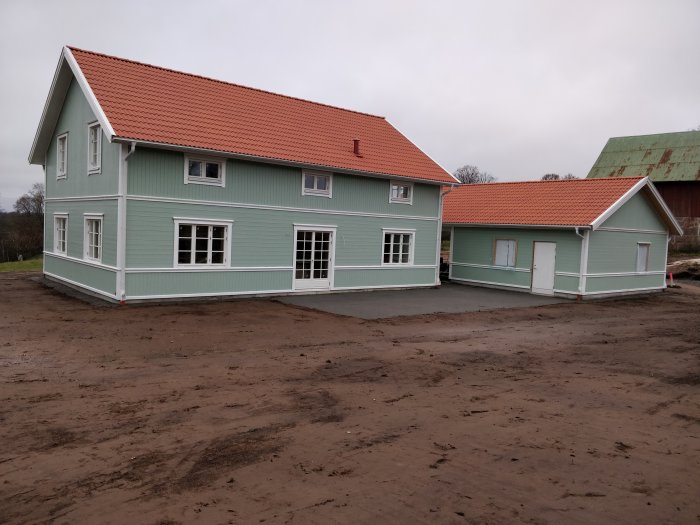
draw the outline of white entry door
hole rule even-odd
[[[550,242],[534,242],[532,281],[531,289],[532,293],[546,295],[554,295],[555,260],[556,258],[556,243]]]
[[[296,233],[295,258],[294,288],[298,290],[330,290],[333,259],[333,231],[326,231],[304,230],[298,229]]]

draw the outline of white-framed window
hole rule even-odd
[[[231,221],[212,221],[201,219],[175,218],[175,243],[174,266],[225,266],[229,264]]]
[[[101,170],[101,147],[102,137],[101,126],[97,123],[88,124],[88,158],[87,162],[88,170],[88,174],[98,174]]]
[[[57,179],[61,179],[66,178],[68,165],[68,133],[64,133],[57,136],[57,153],[56,176]]]
[[[62,254],[66,255],[67,251],[68,218],[68,213],[54,213],[54,253]]]
[[[186,155],[184,165],[184,180],[185,184],[191,183],[212,185],[217,186],[225,186],[225,173],[226,163],[225,159],[209,157],[189,156]]]
[[[307,170],[302,170],[302,195],[322,196],[331,198],[332,194],[332,174],[327,172],[323,172]]]
[[[100,262],[102,255],[103,221],[103,214],[84,214],[84,253],[85,259]]]
[[[391,230],[383,229],[383,248],[382,265],[409,265],[413,264],[414,239],[415,234],[415,230]]]
[[[413,184],[408,182],[398,181],[390,181],[390,191],[389,202],[393,203],[412,204],[413,196]]]
[[[494,265],[504,267],[514,268],[516,263],[517,242],[515,240],[505,239],[496,239],[494,249]]]
[[[650,243],[637,243],[637,249],[636,272],[647,272],[648,270],[649,255],[650,249]]]

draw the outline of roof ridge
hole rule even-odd
[[[485,183],[461,184],[457,186],[459,188],[464,187],[483,186],[487,186],[491,187],[495,185],[514,184],[526,184],[549,183],[555,183],[588,182],[606,180],[640,180],[644,178],[643,176],[628,176],[624,177],[600,178],[581,178],[569,179],[547,180],[535,180],[513,181],[508,181]]]
[[[201,75],[155,65],[130,59],[83,49],[73,46],[65,46],[72,51],[77,51],[114,60],[116,60],[168,72],[200,79],[221,84],[238,87],[244,89],[263,93],[325,107],[362,115],[379,119],[386,120],[384,116],[376,115],[364,112],[302,98],[283,94],[267,90],[256,88]]]
[[[654,133],[639,135],[626,135],[610,137],[608,140],[630,138],[639,138],[655,136],[663,135],[667,135],[687,133],[699,133],[700,135],[700,130],[686,130],[684,131],[672,131],[666,132]]]

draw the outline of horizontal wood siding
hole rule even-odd
[[[667,227],[664,222],[660,220],[656,212],[649,202],[646,196],[641,192],[635,195],[603,223],[602,227],[625,228],[629,228],[646,230],[667,231]]]
[[[110,144],[103,132],[102,139],[102,166],[100,174],[87,175],[88,124],[97,121],[77,82],[73,80],[67,94],[46,158],[46,197],[51,198],[86,196],[113,195],[118,192],[118,177],[120,146],[114,143]],[[68,132],[68,167],[66,179],[56,180],[57,156],[57,136]]]
[[[418,183],[414,187],[413,205],[389,203],[389,180],[358,176],[334,174],[332,182],[332,198],[317,196],[302,196],[302,170],[298,168],[228,159],[226,167],[225,188],[198,184],[184,184],[184,154],[180,152],[143,148],[138,148],[129,160],[128,191],[130,195],[142,195],[223,202],[343,211],[379,213],[396,215],[437,217],[439,186]]]
[[[102,291],[110,295],[115,295],[116,285],[116,274],[113,270],[101,268],[80,263],[76,261],[72,261],[55,257],[48,253],[44,258],[44,272],[50,276],[54,276],[60,280],[63,279],[76,284]]]
[[[57,202],[51,201],[46,203],[45,218],[45,251],[54,252],[54,213],[68,213],[67,252],[68,256],[81,259],[84,257],[84,214],[103,214],[102,263],[112,266],[116,266],[117,218],[117,199],[108,200],[70,202]]]
[[[390,269],[372,269],[350,270],[337,269],[335,275],[335,287],[338,288],[363,286],[364,287],[375,287],[390,286],[394,287],[420,285],[430,285],[434,284],[435,278],[435,270],[432,268],[394,268]]]
[[[530,288],[533,251],[533,242],[538,241],[553,242],[557,243],[555,272],[579,273],[581,240],[572,230],[544,230],[505,228],[477,228],[455,227],[452,251],[452,263],[464,263],[471,266],[452,264],[452,274],[454,278],[465,279],[525,287]],[[523,271],[494,267],[494,248],[496,239],[511,239],[517,241],[517,247],[515,268]],[[574,292],[578,291],[578,277],[555,276],[555,289]],[[471,265],[487,266],[485,268]]]

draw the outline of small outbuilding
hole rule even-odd
[[[629,177],[625,178],[519,182],[465,185],[456,188],[444,199],[443,222],[451,235],[449,266],[450,280],[460,283],[580,299],[662,291],[666,286],[665,273],[669,235],[682,235],[682,229],[648,177]]]

